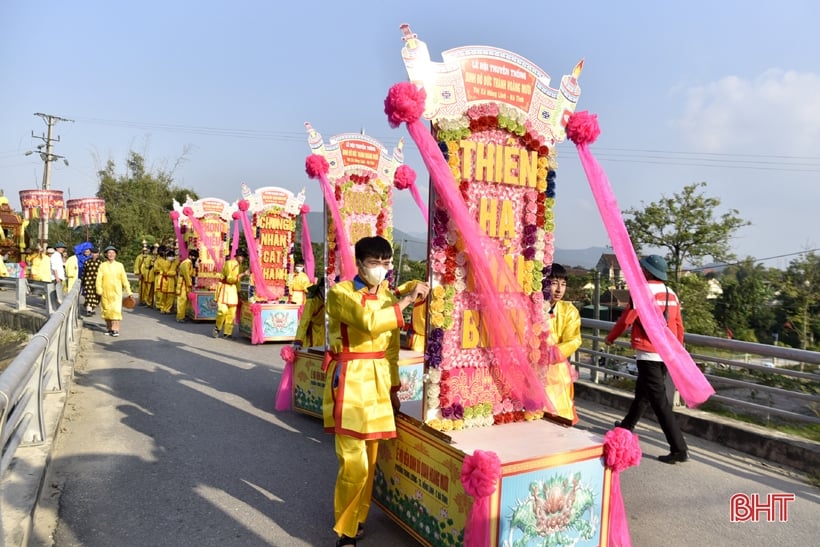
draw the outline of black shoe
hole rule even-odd
[[[634,426],[630,427],[625,426],[622,421],[615,421],[614,423],[614,427],[617,428],[621,428],[626,429],[633,432]]]
[[[350,537],[344,535],[337,539],[336,543],[336,547],[340,547],[349,545],[355,547],[356,547],[357,541],[356,537]]]
[[[363,524],[359,524],[358,526],[356,535],[354,539],[358,541],[359,540],[360,540],[364,537],[365,533],[364,527]]]
[[[111,331],[111,336],[113,337],[117,337],[119,336],[119,332],[117,331]]]
[[[670,452],[669,454],[665,455],[658,456],[658,460],[664,463],[670,464],[681,463],[688,461],[689,457],[687,451],[681,452]]]

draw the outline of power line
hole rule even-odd
[[[762,258],[753,258],[752,263],[760,263],[776,259],[802,255],[820,251],[820,248],[811,249],[802,251],[783,254]],[[747,260],[741,260],[736,262],[729,262],[713,264],[707,266],[691,268],[686,268],[687,271],[700,271],[717,268],[732,266],[736,266],[744,264]]]

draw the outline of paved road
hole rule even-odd
[[[31,545],[102,547],[159,546],[332,546],[332,491],[336,468],[332,437],[324,434],[319,421],[299,414],[273,412],[274,395],[282,367],[279,343],[252,347],[246,339],[223,340],[210,338],[211,323],[177,325],[171,317],[141,308],[127,314],[119,339],[106,336],[99,317],[88,320],[81,353],[60,434],[55,444]],[[693,460],[683,465],[667,466],[654,459],[666,449],[658,429],[648,425],[639,429],[645,456],[640,466],[623,472],[622,485],[634,545],[815,545],[820,531],[820,492],[798,475],[691,436]],[[730,523],[729,498],[734,494],[795,493],[797,500],[789,504],[788,522]],[[400,547],[417,544],[376,508],[372,509],[363,545]],[[580,400],[581,427],[604,433],[616,417],[615,412]]]

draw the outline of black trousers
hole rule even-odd
[[[654,361],[636,360],[638,371],[635,392],[635,397],[626,416],[622,421],[622,427],[632,430],[638,422],[648,407],[652,408],[655,414],[672,452],[683,452],[687,450],[687,446],[675,417],[670,399],[667,394],[666,386],[668,373],[666,365],[662,362]]]

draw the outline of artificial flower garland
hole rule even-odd
[[[520,189],[504,185],[476,183],[462,179],[462,167],[460,163],[459,142],[463,140],[477,140],[507,145],[519,145],[539,154],[537,161],[536,187],[525,190],[519,217],[524,219],[520,249],[508,242],[512,254],[523,256],[529,267],[521,277],[524,292],[530,296],[532,316],[544,320],[532,322],[527,352],[531,362],[546,367],[549,354],[547,337],[538,335],[548,330],[547,319],[550,286],[545,280],[554,252],[555,161],[551,151],[527,121],[524,113],[505,104],[485,103],[470,107],[463,116],[436,120],[435,137],[466,203],[474,203],[482,197],[519,202]],[[438,369],[444,360],[453,368],[470,366],[459,359],[458,351],[444,356],[444,334],[457,326],[454,316],[460,316],[459,310],[472,303],[465,292],[468,287],[467,255],[457,249],[458,236],[444,207],[434,207],[432,216],[430,266],[437,283],[432,289],[430,299],[430,331],[425,356],[428,371],[424,378],[427,385],[427,424],[435,429],[446,431],[543,418],[544,412],[525,410],[522,402],[507,397],[496,403],[481,403],[465,407],[448,392],[446,381],[450,372]]]

